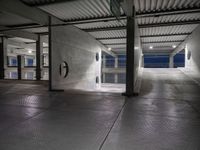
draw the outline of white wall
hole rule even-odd
[[[200,73],[200,26],[198,26],[193,32],[186,42],[185,47],[185,68],[193,72],[194,73],[199,75]],[[191,57],[188,61],[187,55],[188,57],[189,50],[191,53]]]
[[[99,82],[101,83],[100,79],[101,67],[101,46],[99,42],[98,42],[91,36],[87,33],[76,28],[72,26],[59,26],[57,27],[52,27],[52,89],[74,89],[89,90],[93,90],[100,84],[96,84],[96,76],[99,76]],[[65,78],[59,74],[59,66],[63,61],[67,61],[69,68],[69,75]],[[96,53],[99,53],[99,61],[96,61]]]
[[[140,77],[142,65],[143,59],[142,61],[142,56],[143,56],[141,44],[140,33],[137,23],[136,21],[135,26],[135,46],[134,51],[135,49],[134,62],[134,81],[135,87],[134,85],[135,89],[134,90],[136,91],[133,91],[137,93],[139,89],[137,88],[141,85],[137,85],[141,83],[139,82],[138,82]]]

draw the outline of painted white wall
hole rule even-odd
[[[99,76],[99,82],[101,83],[100,79],[101,69],[101,46],[99,42],[95,40],[92,36],[85,32],[75,27],[71,26],[61,26],[57,27],[52,27],[52,33],[51,38],[52,36],[52,89],[74,89],[89,90],[93,90],[97,88],[96,80],[96,76]],[[69,75],[65,78],[59,74],[59,66],[63,61],[67,61],[69,68]],[[96,53],[99,53],[99,61],[96,61]]]
[[[199,75],[200,73],[200,45],[199,41],[200,37],[200,26],[198,26],[193,32],[186,42],[185,47],[185,68],[188,70],[192,71],[194,73]],[[191,58],[189,60],[187,57],[190,50],[191,54]]]
[[[135,50],[134,61],[134,80],[135,88],[134,90],[139,90],[137,89],[140,83],[138,82],[140,74],[141,74],[141,71],[143,59],[142,60],[143,56],[141,44],[140,35],[139,29],[136,21],[135,26],[135,45],[134,52]],[[136,92],[138,91],[134,91]]]

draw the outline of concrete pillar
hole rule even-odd
[[[5,75],[5,70],[7,67],[7,39],[5,37],[1,37],[0,46],[0,79],[4,79]]]
[[[141,67],[145,68],[144,67],[144,55],[140,56],[142,57],[142,60]]]
[[[113,58],[115,59],[115,64],[114,65],[115,69],[118,68],[118,57]],[[118,83],[118,76],[117,72],[114,76],[114,82],[117,83]]]
[[[135,15],[131,16],[133,17],[127,17],[127,43],[125,44],[127,44],[126,48],[127,46],[126,55],[126,92],[123,94],[126,96],[133,96],[134,94],[134,49],[135,33]]]
[[[42,64],[42,56],[43,44],[40,34],[38,37],[38,41],[36,41],[36,80],[41,80],[41,76]]]
[[[169,60],[169,68],[174,68],[174,56],[172,55],[170,55]]]

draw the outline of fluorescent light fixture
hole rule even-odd
[[[153,49],[153,46],[148,47],[151,49]]]
[[[109,47],[108,49],[110,52],[112,48]]]
[[[176,45],[171,46],[174,48],[176,48]]]

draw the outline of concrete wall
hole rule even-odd
[[[89,90],[93,90],[98,87],[99,84],[96,84],[96,76],[100,77],[99,78],[99,83],[101,83],[100,79],[101,69],[101,44],[97,41],[91,36],[87,33],[76,28],[72,26],[61,26],[57,27],[52,27],[51,39],[52,37],[52,89],[74,89]],[[64,61],[68,62],[69,69],[69,73],[67,77],[60,76],[59,69],[60,64]],[[96,53],[99,53],[99,61],[96,61]]]
[[[193,32],[186,42],[185,47],[185,68],[193,72],[194,73],[199,75],[200,73],[200,42],[199,44],[200,40],[200,26],[198,26]],[[189,60],[188,58],[189,52],[190,54],[191,52],[191,56]]]
[[[134,51],[135,49],[134,62],[134,79],[135,89],[134,89],[135,91],[134,92],[138,93],[138,88],[140,85],[139,86],[140,82],[139,81],[140,79],[143,60],[143,58],[142,60],[143,56],[141,44],[140,33],[137,23],[137,22],[136,20],[135,27],[135,46]]]

